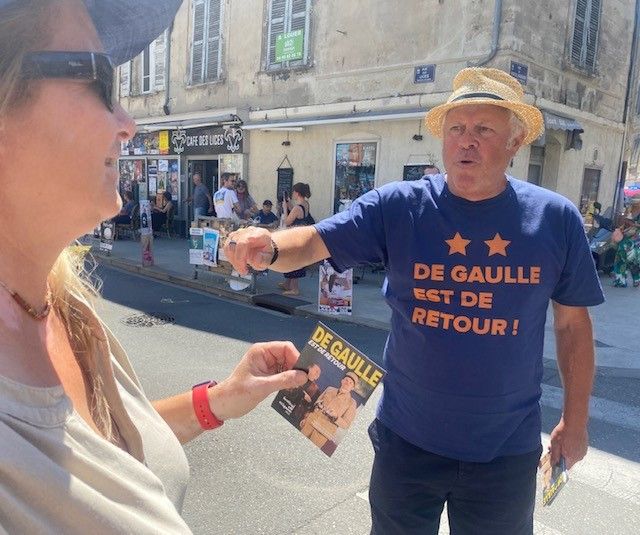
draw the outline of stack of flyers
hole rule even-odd
[[[279,391],[271,406],[327,455],[331,456],[351,425],[360,409],[367,401],[384,376],[385,371],[335,332],[319,321],[302,351],[295,368],[307,372],[308,378],[306,383],[300,387]]]
[[[556,465],[551,465],[551,454],[549,452],[542,457],[540,462],[543,478],[543,489],[542,502],[544,507],[550,505],[568,480],[568,473],[565,461],[562,456]]]

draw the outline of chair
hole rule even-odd
[[[115,239],[120,239],[121,233],[130,234],[132,240],[136,240],[136,234],[139,228],[140,222],[140,211],[139,204],[135,204],[132,212],[131,217],[130,223],[122,224],[117,224],[115,227]]]
[[[172,206],[167,213],[167,216],[164,224],[162,225],[161,230],[166,231],[168,238],[172,238],[171,233],[173,232],[174,222],[175,210],[172,204]]]

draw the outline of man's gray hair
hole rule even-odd
[[[527,134],[527,129],[525,125],[515,112],[510,111],[510,115],[509,122],[511,132],[509,138],[507,142],[507,147],[508,149],[512,147],[516,138]]]

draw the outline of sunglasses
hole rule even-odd
[[[22,69],[22,77],[30,80],[55,78],[90,81],[93,89],[109,110],[113,112],[114,108],[113,97],[114,67],[109,56],[101,53],[93,52],[42,51],[28,53],[25,57]]]

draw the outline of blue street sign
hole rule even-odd
[[[435,72],[436,64],[430,64],[428,65],[423,65],[415,67],[414,72],[414,83],[430,83],[435,81]]]

